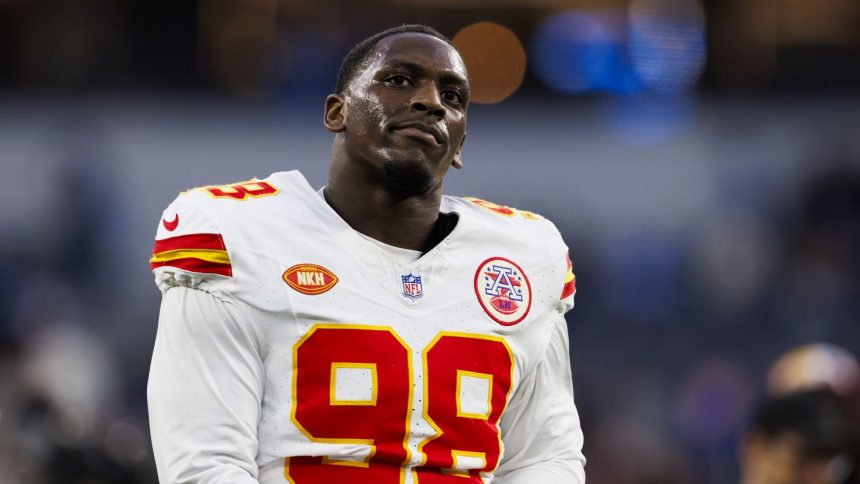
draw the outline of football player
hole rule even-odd
[[[541,216],[480,200],[442,196],[443,180],[450,166],[460,167],[470,90],[464,62],[450,40],[426,26],[406,25],[376,34],[356,46],[343,60],[335,92],[325,100],[324,124],[334,135],[329,185],[315,191],[297,171],[276,173],[265,179],[189,190],[168,206],[158,227],[151,265],[163,297],[148,388],[149,410],[154,451],[160,480],[171,483],[480,483],[584,483],[581,428],[573,398],[565,313],[573,304],[575,282],[566,248],[556,228]]]

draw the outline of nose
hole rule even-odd
[[[414,95],[411,101],[411,109],[416,112],[425,112],[440,119],[444,118],[446,114],[446,110],[438,91],[434,83],[427,83],[415,90]]]

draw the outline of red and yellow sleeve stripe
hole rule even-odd
[[[562,292],[560,298],[564,299],[572,295],[576,292],[576,279],[572,269],[572,263],[568,254],[566,257],[567,271]]]
[[[188,234],[155,241],[150,263],[153,270],[160,267],[169,266],[191,272],[215,274],[232,277],[232,269],[231,262],[221,234]]]

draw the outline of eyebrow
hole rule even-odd
[[[470,87],[467,79],[454,71],[445,69],[447,70],[441,70],[440,80],[441,80],[443,84],[452,85],[456,85],[460,87],[466,88]],[[413,72],[425,73],[426,70],[420,65],[410,61],[397,59],[393,59],[383,64],[382,69],[386,69],[394,67],[402,67]]]

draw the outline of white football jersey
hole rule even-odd
[[[163,212],[151,261],[157,285],[164,294],[150,378],[149,400],[154,449],[161,482],[366,483],[475,483],[524,476],[519,482],[583,482],[582,436],[572,394],[564,313],[572,306],[575,281],[564,244],[556,228],[541,216],[476,199],[444,197],[440,211],[458,215],[457,227],[435,247],[417,259],[400,257],[349,227],[296,170],[231,185],[205,187],[184,192]]]

